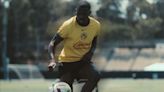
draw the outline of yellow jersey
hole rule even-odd
[[[60,28],[58,29],[57,33],[63,38],[64,38],[63,42],[64,46],[60,54],[58,60],[59,58],[59,62],[75,62],[80,61],[83,56],[84,55],[90,50],[92,43],[93,38],[97,36],[99,34],[100,28],[100,23],[95,19],[91,17],[89,17],[90,21],[90,22],[87,27],[86,25],[85,27],[79,25],[76,21],[76,16],[73,16],[73,17],[64,22]]]

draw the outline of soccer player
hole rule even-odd
[[[56,34],[51,41],[49,45],[49,51],[51,59],[49,65],[48,64],[49,71],[52,71],[54,67],[55,67],[57,62],[54,58],[56,46],[62,41],[64,42],[63,45],[64,45],[62,50],[60,54],[58,59],[58,63],[61,63],[59,67],[59,71],[60,81],[61,81],[68,83],[72,88],[72,84],[74,80],[75,79],[87,79],[87,81],[84,85],[81,92],[92,92],[92,91],[97,84],[100,79],[100,74],[93,66],[93,62],[92,64],[91,59],[96,48],[97,37],[99,33],[100,29],[100,24],[97,20],[92,17],[90,17],[91,12],[91,8],[90,3],[89,3],[86,1],[80,1],[76,11],[76,15],[65,21],[62,25],[58,30]]]

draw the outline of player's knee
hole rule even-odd
[[[101,76],[102,75],[98,74],[95,76],[95,81],[99,82],[98,81],[100,80]]]
[[[97,73],[93,76],[92,77],[90,80],[90,81],[95,82],[97,83],[100,79],[101,77],[102,76],[98,73]]]

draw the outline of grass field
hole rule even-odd
[[[99,92],[164,92],[164,80],[160,79],[159,80],[141,79],[133,80],[135,79],[103,79],[98,83]],[[54,80],[17,80],[5,81],[1,80],[0,83],[0,92],[48,92],[48,88]],[[75,91],[73,92],[80,92],[78,91],[77,90],[77,84],[74,84],[75,88]]]

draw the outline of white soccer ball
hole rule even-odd
[[[52,87],[49,87],[49,92],[71,92],[71,88],[67,83],[63,82],[58,82],[54,83],[50,86]]]

